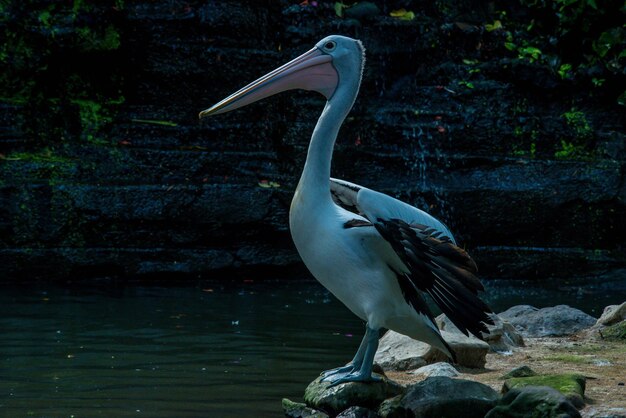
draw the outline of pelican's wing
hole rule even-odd
[[[441,222],[427,213],[410,205],[389,196],[355,184],[342,180],[331,178],[331,194],[335,203],[345,209],[366,217],[372,221],[378,218],[389,219],[399,219],[410,225],[415,224],[424,225],[434,230],[433,233],[441,239],[446,238],[455,243],[454,237],[448,228]],[[366,213],[366,207],[369,213]]]
[[[474,262],[465,251],[457,246],[448,228],[436,219],[422,211],[388,196],[344,181],[332,179],[331,188],[335,201],[340,200],[342,207],[350,207],[367,219],[382,238],[389,243],[399,261],[389,260],[389,266],[396,271],[399,284],[406,301],[416,308],[414,301],[419,297],[419,291],[428,293],[438,306],[457,327],[467,336],[469,332],[482,339],[481,333],[487,333],[486,324],[492,324],[489,307],[477,296],[478,291],[485,290],[476,276],[477,268]],[[361,221],[353,225],[347,222],[345,227],[364,226]]]
[[[468,331],[477,337],[482,338],[481,333],[489,333],[486,324],[494,324],[489,315],[492,311],[476,294],[484,289],[476,275],[476,265],[466,252],[448,240],[434,237],[432,229],[422,225],[410,225],[398,219],[386,219],[378,218],[373,224],[382,237],[390,244],[394,251],[407,268],[405,274],[415,291],[419,290],[427,293],[461,332],[468,335]],[[402,289],[406,299],[406,290]]]

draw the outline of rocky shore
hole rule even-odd
[[[433,355],[430,348],[419,342],[402,338],[390,331],[382,339],[376,359],[379,374],[386,376],[382,382],[373,384],[347,383],[330,388],[318,378],[305,389],[304,403],[282,400],[286,417],[343,417],[477,417],[499,418],[516,417],[564,417],[611,418],[626,417],[626,301],[620,305],[606,307],[602,316],[598,320],[576,309],[562,305],[541,310],[528,306],[515,306],[497,315],[499,319],[483,341],[463,336],[452,328],[445,317],[439,317],[437,323],[445,332],[444,337],[460,355],[458,364],[452,365]]]

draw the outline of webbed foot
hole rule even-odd
[[[383,381],[381,377],[374,375],[370,373],[362,373],[358,370],[346,373],[336,374],[323,378],[322,381],[326,381],[330,383],[329,387],[333,387],[342,383],[353,382],[358,382],[367,383],[378,382]]]
[[[344,366],[328,370],[325,371],[320,374],[322,377],[321,381],[325,381],[330,377],[337,374],[346,374],[355,371],[355,366],[351,363],[349,363],[345,366]]]

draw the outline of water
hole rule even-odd
[[[0,292],[0,416],[97,416],[202,417],[281,416],[281,398],[300,399],[307,384],[322,371],[349,362],[360,341],[364,325],[314,281],[252,283],[206,284],[200,287],[167,288],[161,287],[87,287],[3,288]],[[539,306],[553,305],[561,301],[580,307],[596,316],[603,306],[626,299],[626,288],[608,292],[600,286],[583,292],[556,288],[547,290],[528,286],[490,285],[487,299],[497,311],[518,303],[529,303]]]

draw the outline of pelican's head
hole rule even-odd
[[[341,81],[357,79],[356,90],[360,81],[365,59],[364,54],[364,49],[360,41],[337,35],[331,35],[318,42],[314,48],[244,87],[221,101],[210,108],[199,113],[200,118],[230,111],[286,90],[299,89],[318,91],[330,101]]]

